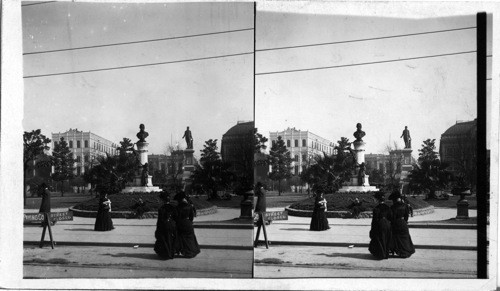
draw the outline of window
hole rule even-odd
[[[84,147],[87,148],[89,147],[89,142],[90,141],[86,140],[84,142]]]
[[[294,156],[294,161],[298,162],[299,160],[299,156],[297,155]]]
[[[299,143],[298,139],[295,139],[295,144],[294,145],[295,147],[299,147]]]
[[[84,162],[89,162],[89,155],[85,155],[84,158]]]
[[[272,146],[275,146],[276,142],[275,140],[272,140]]]
[[[299,166],[296,165],[294,169],[295,175],[298,175],[298,172]]]
[[[287,140],[287,144],[286,142],[287,146],[287,147],[291,147],[291,143],[290,140]]]
[[[305,147],[307,146],[306,141],[306,139],[302,139],[302,146]]]
[[[302,156],[302,162],[306,162],[307,160],[307,156],[308,155],[304,154]]]
[[[81,174],[81,167],[77,167],[76,171],[77,169],[77,176],[80,176]]]
[[[73,148],[73,142],[71,139],[69,142],[69,148]]]
[[[77,148],[81,148],[81,142],[79,139],[77,142]]]

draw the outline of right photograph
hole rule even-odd
[[[254,216],[254,278],[486,278],[489,210],[489,163],[490,141],[486,129],[490,124],[487,103],[491,101],[491,16],[484,13],[438,18],[393,18],[266,11],[257,6],[255,35],[255,121],[256,133]]]

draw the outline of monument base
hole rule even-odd
[[[338,193],[361,192],[375,192],[380,190],[374,186],[343,186],[342,188],[338,190]]]
[[[162,191],[160,187],[154,186],[128,186],[120,192],[122,193],[126,193],[141,192],[160,192]]]

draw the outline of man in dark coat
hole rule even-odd
[[[42,183],[39,190],[42,197],[41,205],[39,211],[39,213],[50,213],[51,211],[51,194],[46,183]],[[43,221],[41,226],[45,226],[47,222]]]

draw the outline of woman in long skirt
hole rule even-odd
[[[328,221],[326,215],[327,207],[327,203],[322,191],[318,191],[316,197],[312,216],[310,226],[310,230],[313,231],[322,231],[327,230],[330,228],[328,224]]]
[[[392,214],[392,224],[393,246],[392,251],[397,255],[402,258],[409,258],[415,251],[409,231],[408,224],[407,224],[410,211],[409,210],[408,205],[401,200],[401,194],[396,190],[391,193],[389,199],[393,200],[393,205],[391,206]]]
[[[101,193],[101,197],[99,201],[99,205],[94,229],[96,231],[109,231],[113,229],[114,229],[113,223],[111,217],[110,210],[111,212],[111,201],[107,198],[107,194],[102,195]]]
[[[193,226],[194,210],[193,206],[189,203],[186,196],[184,192],[179,192],[174,198],[178,203],[177,209],[178,215],[176,223],[177,228],[177,232],[179,245],[178,250],[184,257],[188,258],[192,258],[201,252],[195,235]]]
[[[176,228],[177,210],[174,206],[170,204],[170,198],[167,192],[161,192],[160,197],[165,203],[159,208],[158,213],[157,227],[156,228],[155,235],[156,241],[154,246],[154,250],[161,258],[166,259],[173,259],[177,249],[178,249]]]
[[[379,204],[373,209],[373,213],[370,234],[369,232],[370,240],[369,249],[370,253],[380,260],[384,259],[388,259],[390,250],[392,245],[392,236],[390,219],[392,218],[392,212],[389,206],[385,204],[385,195],[383,192],[379,192],[374,195],[379,202]]]

